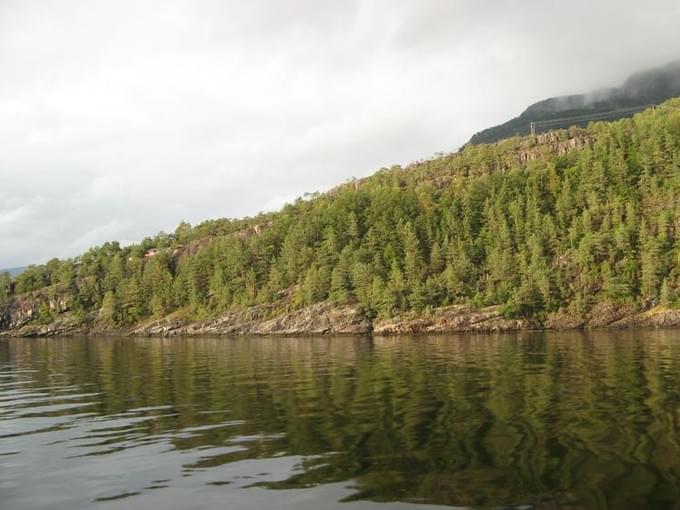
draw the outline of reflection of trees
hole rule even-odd
[[[680,343],[674,342],[672,333],[626,333],[576,333],[443,337],[408,339],[161,339],[155,340],[93,339],[10,341],[0,354],[20,368],[38,370],[29,377],[37,387],[73,386],[99,392],[97,412],[109,415],[132,409],[170,405],[174,413],[136,425],[142,432],[155,434],[195,426],[228,424],[172,440],[176,449],[242,443],[247,449],[227,451],[188,468],[214,466],[240,458],[267,457],[282,453],[307,456],[300,473],[285,481],[268,485],[273,488],[300,487],[353,478],[359,499],[422,501],[463,505],[490,505],[557,502],[573,507],[669,507],[680,498],[680,445],[678,440],[680,389]]]

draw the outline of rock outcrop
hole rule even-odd
[[[44,292],[35,292],[17,297],[0,309],[0,336],[46,336],[71,335],[190,336],[245,335],[359,335],[372,334],[377,336],[439,334],[459,332],[498,332],[528,330],[543,330],[637,328],[680,328],[680,310],[657,307],[639,311],[631,305],[601,304],[583,316],[563,310],[550,314],[542,319],[510,319],[503,317],[500,305],[478,308],[467,305],[455,305],[420,313],[409,313],[389,319],[372,319],[364,314],[358,305],[335,305],[328,302],[318,303],[305,308],[285,311],[287,298],[275,305],[261,305],[240,309],[233,309],[216,318],[202,321],[192,321],[182,317],[181,312],[129,328],[115,329],[102,322],[95,316],[83,318],[71,312],[67,300]]]
[[[360,334],[371,333],[371,321],[364,316],[357,307],[349,306],[336,307],[325,303],[318,303],[309,307],[272,317],[271,306],[258,306],[240,310],[233,310],[216,319],[200,322],[191,322],[175,317],[169,317],[148,323],[132,330],[129,334],[139,336],[217,335],[243,335],[247,334],[268,335],[276,334],[287,335]]]
[[[380,335],[421,334],[472,331],[483,332],[493,332],[531,329],[540,326],[524,319],[520,320],[502,318],[500,306],[495,306],[478,309],[463,305],[457,305],[436,310],[425,316],[409,315],[386,320],[375,321],[373,325],[373,334]]]
[[[55,289],[51,289],[36,291],[18,296],[0,307],[0,335],[25,336],[49,336],[71,334],[82,331],[84,327],[83,320],[70,315],[70,305],[67,298],[59,294]]]
[[[57,315],[62,314],[68,311],[69,307],[65,298],[57,295],[51,296],[44,292],[39,291],[18,296],[14,299],[10,300],[0,311],[0,330],[5,329],[17,329],[39,319],[41,315],[45,315],[49,313]]]
[[[524,165],[531,161],[538,160],[547,153],[560,155],[564,155],[574,150],[581,150],[593,144],[595,140],[586,130],[574,128],[566,131],[553,131],[537,135],[531,138],[535,145],[531,147],[520,149],[518,153],[518,161],[520,165]]]

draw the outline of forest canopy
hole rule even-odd
[[[501,306],[506,317],[534,317],[562,309],[581,315],[600,302],[627,303],[643,309],[658,305],[675,308],[680,302],[680,100],[673,100],[633,118],[560,133],[543,146],[532,137],[514,138],[492,145],[467,146],[464,150],[407,166],[382,169],[369,178],[349,182],[326,193],[310,195],[276,212],[239,220],[210,220],[194,227],[182,222],[172,234],[161,233],[129,247],[111,241],[74,258],[33,266],[14,278],[0,274],[0,305],[26,293],[40,291],[65,298],[71,311],[119,327],[180,311],[195,320],[219,315],[232,308],[268,303],[288,310],[322,301],[359,304],[367,315],[383,317],[458,303]],[[587,141],[583,147],[565,151],[554,149],[576,135]],[[41,320],[50,320],[53,310],[41,310]]]

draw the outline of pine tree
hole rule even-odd
[[[440,246],[438,242],[434,241],[430,254],[430,273],[435,275],[440,273],[444,270],[445,264],[445,259]]]
[[[352,281],[351,283],[352,273],[351,248],[346,247],[341,253],[337,264],[333,270],[331,276],[330,289],[329,296],[330,300],[336,303],[346,303],[349,299],[352,288]]]
[[[105,293],[98,317],[101,322],[109,326],[114,326],[118,325],[121,319],[121,314],[119,302],[114,292],[110,290]]]
[[[353,293],[359,303],[367,310],[371,310],[372,308],[371,290],[372,290],[373,277],[371,269],[369,265],[365,263],[356,261],[353,265],[351,274]]]
[[[387,283],[386,294],[384,308],[388,315],[391,315],[407,308],[407,304],[406,291],[407,287],[407,283],[396,259],[393,259],[389,279]]]
[[[11,293],[11,278],[8,272],[2,272],[0,275],[0,305],[4,304],[9,298]]]
[[[182,222],[171,236],[163,233],[123,248],[116,242],[105,243],[69,260],[52,259],[45,265],[32,266],[12,279],[0,274],[0,304],[26,292],[37,298],[66,298],[72,311],[84,318],[100,311],[101,320],[120,325],[164,316],[182,307],[196,319],[224,313],[236,305],[271,304],[272,313],[329,299],[333,304],[359,302],[366,313],[387,316],[444,304],[501,305],[509,317],[541,316],[559,308],[585,316],[597,302],[631,303],[643,308],[655,305],[675,306],[680,275],[680,201],[680,112],[665,108],[663,113],[589,128],[593,144],[558,156],[547,151],[530,164],[517,163],[517,140],[486,147],[467,148],[455,157],[436,158],[405,169],[394,168],[323,194],[314,194],[284,207],[281,211],[238,220],[210,220],[195,226]]]
[[[664,278],[661,288],[660,295],[660,305],[666,308],[671,308],[675,306],[676,297],[671,289],[670,283],[668,278]]]

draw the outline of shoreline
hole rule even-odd
[[[669,329],[680,328],[680,309],[652,308],[638,311],[630,305],[610,304],[598,305],[583,317],[560,311],[547,315],[541,319],[510,319],[502,317],[500,305],[477,308],[467,305],[454,305],[421,313],[409,313],[389,319],[373,319],[368,317],[355,305],[336,306],[324,301],[308,307],[272,316],[272,307],[262,306],[231,310],[216,318],[202,321],[193,321],[183,318],[176,313],[160,319],[147,321],[127,328],[108,327],[97,322],[96,317],[84,321],[76,319],[67,312],[48,324],[37,324],[31,320],[16,321],[14,326],[0,331],[0,337],[104,336],[121,337],[224,336],[321,336],[326,335],[349,336],[374,336],[383,337],[407,335],[412,336],[464,333],[481,333],[571,331],[644,329]]]

